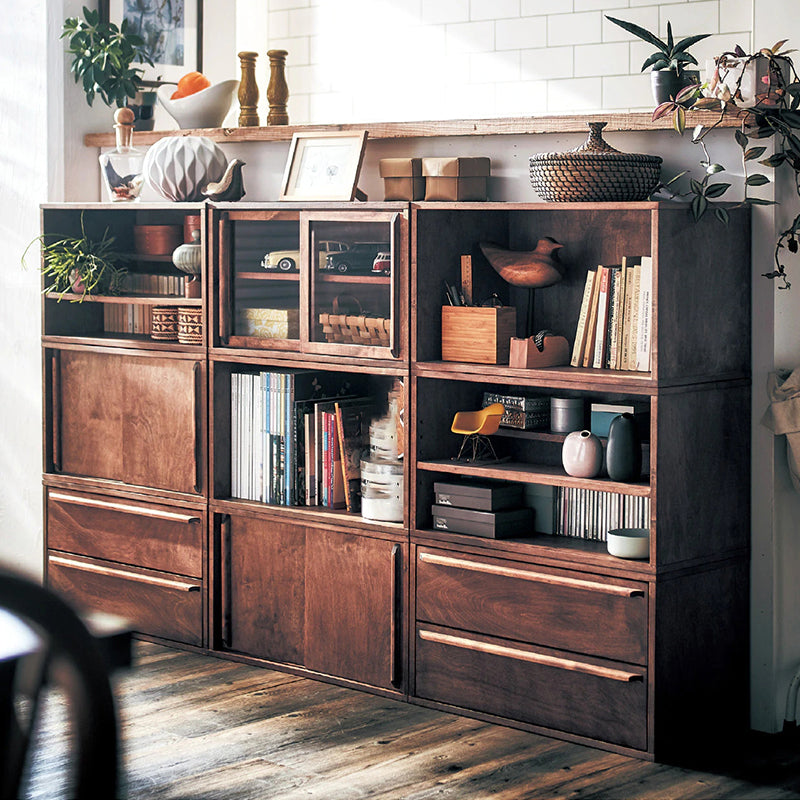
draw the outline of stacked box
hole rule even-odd
[[[483,407],[499,402],[504,405],[505,411],[500,421],[501,426],[524,430],[543,430],[549,428],[550,418],[550,398],[515,395],[504,395],[485,391],[483,398]]]

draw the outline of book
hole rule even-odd
[[[638,331],[639,288],[641,269],[641,257],[623,257],[623,262],[629,270],[627,279],[630,284],[630,291],[629,306],[626,305],[625,331],[626,343],[626,357],[623,370],[636,370],[636,346]]]
[[[581,366],[586,340],[589,311],[592,296],[594,281],[597,273],[596,269],[589,269],[587,272],[582,299],[571,356],[570,365],[574,367]]]
[[[587,331],[585,340],[581,366],[588,367],[592,365],[594,353],[594,344],[596,332],[596,323],[598,298],[602,277],[603,268],[601,264],[597,268],[595,277],[593,283],[592,293],[589,306],[587,322]]]
[[[589,366],[596,368],[602,368],[604,363],[604,355],[607,336],[608,309],[609,297],[609,281],[612,267],[600,266],[598,270],[600,281],[597,301],[596,324],[595,336],[592,360]]]
[[[652,313],[652,260],[651,256],[643,256],[641,260],[640,271],[639,306],[639,322],[637,331],[636,350],[636,371],[650,372],[651,335]]]
[[[626,271],[621,264],[619,268],[615,273],[615,284],[610,337],[609,360],[608,365],[610,369],[621,369],[622,344],[624,304],[626,285]]]
[[[340,449],[344,496],[347,510],[351,512],[360,512],[360,483],[361,479],[360,466],[361,457],[369,448],[369,425],[375,410],[372,398],[357,398],[352,401],[335,401],[335,411],[339,449]]]

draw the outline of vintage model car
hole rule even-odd
[[[378,253],[374,259],[371,272],[375,275],[391,275],[391,253],[382,251]]]
[[[267,253],[262,260],[261,265],[265,270],[297,271],[300,258],[299,250],[275,250]],[[322,241],[318,242],[319,250],[319,267],[324,269],[325,259],[329,253],[347,251],[350,246],[346,243],[335,241]]]
[[[386,242],[360,242],[352,244],[347,252],[335,253],[329,253],[324,264],[321,269],[343,273],[351,272],[360,273],[371,273],[376,256],[380,252],[390,252],[390,245]]]

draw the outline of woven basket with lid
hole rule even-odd
[[[658,156],[622,153],[606,143],[602,136],[602,130],[607,122],[589,122],[590,135],[580,147],[564,153],[543,153],[530,156],[530,177],[533,188],[543,200],[560,202],[573,201],[587,201],[592,202],[645,200],[658,184],[662,159]]]

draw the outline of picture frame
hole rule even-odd
[[[319,133],[307,132],[296,132],[293,136],[288,156],[279,200],[323,200],[328,201],[361,199],[363,195],[357,187],[368,132],[363,130]]]
[[[100,0],[101,19],[120,25],[124,19],[128,19],[133,31],[142,36],[150,50],[154,65],[134,63],[134,67],[142,69],[141,79],[146,82],[176,83],[186,73],[194,71],[202,72],[202,0],[172,0],[168,2],[161,0]]]

